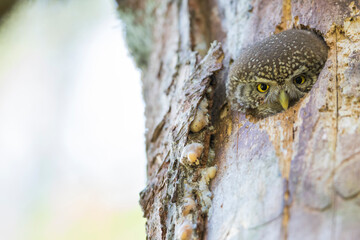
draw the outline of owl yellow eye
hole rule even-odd
[[[301,76],[298,76],[294,78],[294,82],[299,85],[304,84],[306,80],[306,79],[303,75],[299,75]]]
[[[269,87],[269,85],[262,83],[261,83],[257,85],[257,90],[262,93],[263,93],[267,91],[268,91]]]

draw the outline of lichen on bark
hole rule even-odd
[[[150,0],[142,1],[136,0],[134,1],[118,0],[118,10],[119,16],[123,23],[125,39],[131,55],[134,59],[137,66],[141,69],[145,69],[147,66],[152,48],[153,40],[153,25],[155,21],[156,5],[157,4],[155,0]]]

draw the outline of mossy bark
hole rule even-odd
[[[146,104],[146,145],[148,161],[148,187],[142,192],[140,201],[147,219],[147,234],[149,239],[341,239],[360,239],[360,21],[359,2],[348,0],[335,1],[321,0],[247,0],[238,1],[218,0],[176,0],[162,1],[151,1],[154,7],[151,16],[151,41],[142,74],[144,97]],[[290,28],[310,28],[322,35],[330,48],[327,62],[311,92],[297,104],[286,112],[261,120],[257,120],[239,113],[229,111],[225,97],[225,87],[229,66],[240,53],[242,48],[265,37]],[[192,165],[183,160],[185,147],[193,142],[202,144],[203,150],[198,164]],[[204,114],[210,122],[198,132],[189,131],[189,126],[199,114]],[[137,0],[135,6],[120,0],[123,11],[127,8],[146,13],[147,0]],[[211,166],[216,166],[217,174],[209,186],[209,179],[205,178]],[[209,102],[206,111],[199,107],[203,99]],[[142,23],[128,23],[130,28]]]

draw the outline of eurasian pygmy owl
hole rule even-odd
[[[249,113],[256,117],[261,118],[275,114],[287,109],[293,105],[310,90],[317,80],[317,78],[327,59],[328,48],[323,39],[311,31],[294,29],[282,32],[257,43],[243,50],[238,58],[232,65],[230,69],[227,85],[227,96],[232,108],[233,109]]]

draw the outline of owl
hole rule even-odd
[[[263,118],[286,110],[293,105],[309,91],[316,82],[317,78],[327,59],[328,47],[322,38],[310,31],[292,29],[271,36],[243,50],[231,66],[228,79],[226,86],[226,91],[227,97],[232,109],[244,112],[252,115],[258,118]]]

